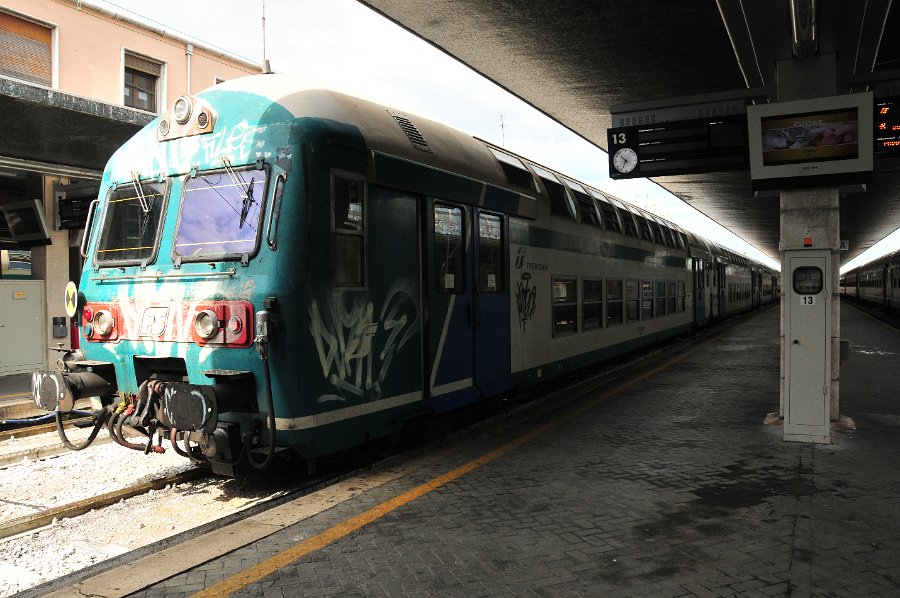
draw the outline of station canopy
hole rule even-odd
[[[664,0],[625,2],[606,0],[433,0],[425,10],[418,0],[358,0],[469,66],[600,148],[607,149],[607,129],[613,126],[610,107],[688,96],[763,88],[773,102],[776,97],[776,62],[796,56],[811,60],[833,52],[837,57],[838,93],[872,90],[878,95],[900,95],[900,44],[900,6],[891,10],[891,0],[848,2],[844,0],[786,0],[679,2]],[[748,170],[658,177],[653,180],[778,261],[779,201],[777,193],[754,195]],[[900,157],[876,158],[874,176],[865,193],[849,193],[841,198],[840,237],[850,241],[850,250],[842,253],[842,262],[848,261],[896,229],[900,223]],[[792,22],[814,17],[815,35],[794,37]]]

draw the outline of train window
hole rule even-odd
[[[656,313],[657,316],[665,315],[667,313],[666,306],[666,281],[656,281],[656,295],[655,299]]]
[[[551,212],[556,215],[566,216],[574,220],[576,217],[577,210],[573,200],[564,186],[560,183],[558,178],[550,171],[539,166],[532,164],[532,167],[540,178],[548,192],[551,208]]]
[[[654,294],[653,281],[643,281],[641,285],[641,294],[642,298],[641,309],[641,320],[647,320],[654,318]]]
[[[654,222],[651,222],[650,225],[653,235],[654,242],[659,245],[665,245],[665,241],[663,237],[660,225]]]
[[[686,287],[684,281],[677,281],[677,296],[678,300],[677,309],[678,312],[684,312],[686,308]]]
[[[598,203],[602,212],[605,230],[612,230],[616,232],[622,232],[622,229],[614,207],[605,201],[600,200]]]
[[[203,260],[234,259],[253,254],[257,249],[263,202],[266,196],[268,168],[260,170],[253,166],[234,169],[227,164],[226,169],[200,173],[185,180],[180,216],[173,249],[175,255],[193,261]]]
[[[667,307],[666,313],[671,314],[675,313],[676,309],[676,281],[668,281],[668,290],[667,297],[666,301]]]
[[[362,288],[366,286],[366,230],[367,211],[365,199],[365,180],[346,173],[334,175],[332,181],[332,211],[333,257],[332,261],[333,285],[339,287]]]
[[[619,279],[607,279],[607,326],[613,326],[623,323],[623,282]]]
[[[161,222],[168,193],[168,180],[162,183],[155,180],[137,180],[126,183],[122,183],[110,192],[96,253],[95,263],[114,265],[137,264],[153,261],[157,249]]]
[[[599,279],[585,279],[582,284],[583,286],[583,319],[582,330],[585,331],[600,328],[602,323],[602,314],[603,282]]]
[[[820,268],[812,266],[797,267],[792,274],[792,284],[794,292],[801,295],[812,295],[820,293],[824,286],[824,277],[823,272]]]
[[[580,216],[580,222],[583,224],[589,224],[597,227],[601,227],[601,220],[599,212],[594,204],[593,200],[582,185],[574,181],[562,178],[568,188],[568,192],[574,200],[574,204]]]
[[[437,294],[457,294],[465,291],[465,272],[464,251],[466,234],[462,208],[434,203],[434,289]]]
[[[639,232],[632,213],[626,210],[620,210],[619,213],[624,226],[625,234],[635,237],[640,238]]]
[[[653,236],[648,222],[645,217],[641,216],[635,216],[639,230],[640,234],[640,238],[652,242],[653,240]]]
[[[640,314],[640,281],[635,279],[627,279],[625,282],[625,313],[626,323],[639,320]]]
[[[479,291],[483,293],[496,292],[501,292],[505,290],[505,279],[503,253],[504,242],[503,237],[502,221],[500,217],[492,214],[480,213],[479,218]]]
[[[276,179],[275,190],[273,196],[273,200],[269,215],[269,222],[266,235],[266,239],[267,243],[272,250],[276,249],[277,243],[277,238],[281,207],[287,175],[287,173],[281,172]]]
[[[511,184],[526,188],[533,191],[537,189],[532,175],[527,169],[522,161],[516,157],[488,146],[488,149],[497,159],[507,177],[507,181]]]
[[[589,224],[597,227],[601,227],[601,220],[600,215],[592,199],[588,195],[576,192],[573,191],[579,210],[581,218],[581,222],[584,224]]]
[[[553,336],[558,336],[570,334],[577,332],[577,281],[573,278],[562,278],[552,277],[552,286],[553,326]]]
[[[661,225],[665,236],[666,241],[669,246],[674,248],[678,246],[675,240],[675,236],[672,230],[667,226]]]

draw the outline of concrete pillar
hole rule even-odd
[[[786,317],[785,301],[789,300],[791,289],[790,273],[785,262],[785,251],[826,250],[831,253],[830,272],[830,286],[826,290],[830,307],[830,365],[829,414],[831,421],[837,421],[839,414],[840,341],[840,305],[838,288],[840,256],[839,251],[839,190],[835,188],[815,188],[781,192],[780,199],[781,253],[784,290],[781,311],[781,413],[785,414],[786,387],[790,384],[790,373],[785,371],[785,354],[788,340],[785,335],[789,327]]]
[[[57,177],[43,176],[43,201],[45,217],[50,229],[51,245],[32,247],[32,279],[44,281],[45,305],[44,331],[47,350],[46,363],[52,368],[60,356],[58,352],[50,350],[61,345],[65,348],[71,348],[68,334],[62,338],[53,338],[52,317],[66,317],[64,300],[65,288],[69,278],[69,230],[54,230],[55,217],[54,186],[60,182],[68,182]]]
[[[839,418],[840,335],[840,306],[838,288],[840,262],[839,249],[839,190],[834,187],[781,192],[781,251],[783,279],[782,283],[781,328],[781,395],[780,399],[781,415],[785,413],[785,387],[789,382],[785,368],[785,343],[786,315],[785,302],[789,296],[790,282],[785,266],[784,251],[798,249],[827,249],[832,252],[831,269],[831,288],[826,290],[830,298],[831,350],[831,378],[829,400],[829,415],[832,422]],[[785,101],[834,95],[837,91],[837,55],[833,53],[823,53],[816,56],[800,59],[792,58],[778,61],[776,67],[777,101]],[[812,239],[811,247],[805,247],[805,239]]]

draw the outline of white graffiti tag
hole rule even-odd
[[[310,331],[315,343],[323,376],[334,386],[336,393],[319,397],[319,402],[334,400],[346,400],[348,394],[358,397],[370,396],[374,400],[381,398],[381,387],[388,374],[393,357],[416,333],[420,325],[414,285],[408,279],[395,282],[388,292],[379,315],[380,322],[374,321],[374,306],[366,295],[354,293],[351,304],[347,306],[349,292],[332,292],[326,301],[320,303],[314,299],[309,305]],[[373,365],[379,365],[377,376],[373,378]]]

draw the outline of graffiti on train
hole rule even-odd
[[[374,401],[382,398],[382,387],[387,377],[394,357],[418,331],[421,326],[415,285],[407,278],[395,282],[386,294],[377,319],[375,307],[368,294],[353,292],[332,292],[324,301],[312,300],[309,307],[311,333],[315,343],[323,375],[335,389],[335,393],[319,396],[318,402],[337,401],[367,397]]]
[[[531,274],[528,272],[524,272],[517,284],[515,293],[518,313],[518,318],[521,328],[525,330],[527,322],[533,318],[536,310],[536,302],[537,288],[531,285]]]

